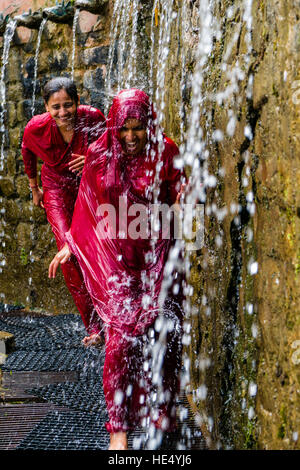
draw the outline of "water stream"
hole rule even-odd
[[[13,19],[9,19],[8,23],[7,23],[3,39],[3,43],[2,64],[0,80],[0,104],[1,108],[0,117],[1,146],[0,157],[0,171],[2,171],[4,167],[4,149],[6,141],[5,131],[6,132],[5,126],[6,112],[6,87],[5,83],[6,75],[6,68],[8,63],[9,57],[10,46],[16,29],[17,21]]]
[[[3,44],[2,63],[0,79],[0,105],[1,109],[0,114],[0,129],[1,139],[0,162],[0,172],[3,172],[5,163],[5,153],[4,151],[6,143],[6,129],[5,122],[7,113],[6,106],[6,68],[8,63],[10,47],[16,29],[17,21],[13,19],[9,19],[8,23],[7,23],[3,39]],[[3,206],[3,199],[1,196],[0,200],[1,204],[0,217],[0,244],[1,248],[0,253],[0,273],[2,272],[3,268],[6,264],[5,254],[1,251],[5,246],[5,228],[6,224],[5,217],[5,209]],[[2,293],[0,297],[4,297]]]
[[[33,91],[32,98],[32,105],[31,109],[32,115],[33,117],[35,113],[35,108],[36,90],[37,82],[38,64],[38,60],[39,54],[42,35],[45,26],[47,22],[47,18],[43,18],[39,28],[37,41],[35,54],[34,67]]]
[[[105,76],[105,81],[104,85],[106,98],[105,107],[105,115],[107,115],[112,99],[114,93],[113,92],[115,81],[115,72],[113,75],[113,67],[115,59],[115,52],[117,41],[117,37],[119,28],[120,16],[119,12],[123,4],[123,0],[115,0],[112,18],[110,32],[110,41],[108,59],[108,63]]]
[[[78,23],[79,18],[80,10],[79,8],[76,8],[73,20],[72,33],[72,49],[71,68],[71,78],[74,79],[74,69],[75,64],[76,44],[76,31]]]

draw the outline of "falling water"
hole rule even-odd
[[[154,140],[158,145],[158,159],[155,172],[153,187],[151,188],[154,204],[158,203],[161,182],[160,178],[160,174],[162,167],[161,157],[164,149],[163,126],[165,118],[166,98],[166,87],[165,83],[168,60],[170,49],[170,42],[172,22],[176,17],[173,11],[173,1],[167,0],[161,3],[160,20],[158,25],[157,19],[159,4],[158,2],[154,2],[152,14],[153,15],[151,27],[151,49],[149,69],[150,71],[150,86],[153,90],[155,80],[155,93],[150,94],[150,98],[153,103],[155,111],[157,115],[156,130]],[[159,29],[157,50],[155,58],[155,35],[153,30],[156,25]],[[154,236],[152,240],[153,256],[156,241]],[[153,226],[159,224],[158,220],[153,220]],[[153,217],[157,219],[160,214],[153,214]],[[156,68],[153,67],[156,62]],[[155,79],[153,77],[156,72]]]
[[[17,23],[15,19],[10,19],[6,26],[3,42],[2,66],[1,70],[0,83],[0,107],[1,105],[0,120],[1,143],[0,166],[0,172],[2,172],[4,168],[4,149],[6,141],[6,136],[5,134],[6,130],[5,126],[6,108],[6,92],[5,81],[6,67],[8,63],[10,46],[14,35]],[[1,226],[0,230],[1,248],[5,247],[5,221],[3,217],[5,210],[4,208],[1,208]],[[6,262],[4,254],[0,251],[0,272],[2,272],[2,267],[5,266]],[[2,203],[2,196],[1,201]]]
[[[142,88],[141,81],[138,77],[137,58],[137,46],[138,24],[138,19],[141,6],[140,0],[133,0],[129,2],[126,0],[116,0],[114,7],[110,32],[110,44],[108,58],[108,64],[105,79],[105,89],[106,101],[105,110],[108,111],[112,96],[123,88],[128,88],[136,86]]]
[[[182,163],[186,168],[190,168],[190,176],[188,185],[183,200],[183,204],[190,204],[194,211],[198,204],[206,200],[205,193],[206,187],[212,186],[216,183],[214,177],[208,174],[207,167],[207,160],[209,156],[200,122],[200,118],[203,111],[202,106],[204,99],[202,90],[202,86],[204,79],[204,70],[211,53],[216,32],[213,22],[213,17],[214,1],[202,0],[199,5],[198,17],[199,21],[199,25],[198,44],[196,52],[196,64],[192,80],[192,94],[191,111],[188,120],[188,126],[185,144],[182,151]],[[189,285],[189,281],[191,266],[190,252],[185,251],[185,256],[184,269],[187,282],[185,291],[186,295],[185,306],[185,321],[186,345],[190,341],[189,334],[191,330],[191,318],[193,314],[193,306],[191,302],[193,291],[193,286]],[[181,385],[186,387],[186,391],[193,394],[194,390],[190,390],[190,358],[186,354],[183,360],[185,374],[185,382]],[[206,384],[204,383],[199,385],[202,391],[200,395],[200,399],[206,399]],[[210,417],[206,416],[202,416],[206,423],[209,422]],[[211,364],[208,359],[206,364]]]
[[[240,85],[245,78],[245,70],[248,70],[252,48],[251,41],[252,15],[251,10],[253,1],[247,0],[243,2],[243,14],[242,18],[246,31],[245,39],[247,50],[242,59],[243,64],[237,60],[232,62],[231,52],[238,40],[243,24],[236,24],[236,31],[224,52],[220,70],[226,73],[227,81],[226,86],[210,95],[202,90],[205,86],[207,63],[213,52],[214,40],[219,41],[221,37],[221,29],[217,19],[217,3],[213,0],[200,0],[198,9],[199,31],[195,70],[191,81],[192,85],[192,92],[191,109],[187,121],[187,130],[184,144],[181,148],[181,160],[178,160],[177,165],[187,168],[190,174],[189,182],[183,198],[184,204],[190,204],[196,209],[198,202],[206,202],[206,189],[217,187],[218,175],[209,174],[210,145],[214,142],[221,142],[224,137],[222,130],[216,128],[210,135],[201,125],[201,116],[205,114],[203,121],[207,123],[210,118],[210,114],[206,112],[209,102],[214,103],[227,109],[228,117],[226,132],[231,138],[234,134],[237,121],[237,112],[245,95],[247,100],[251,99],[253,79],[250,73],[244,94]],[[196,390],[189,390],[189,357],[184,357],[183,361],[186,371],[186,390],[194,395],[195,402],[206,399],[207,389],[205,382]],[[228,208],[206,203],[206,213],[208,217],[212,214],[220,225],[229,212]],[[193,314],[194,307],[190,300],[193,292],[193,287],[187,284],[186,288],[185,315],[185,327],[188,332],[191,326],[188,320]],[[247,150],[243,156],[245,163],[245,177],[243,181],[243,186],[247,186],[250,172],[250,157]],[[211,310],[210,302],[214,304],[214,299],[209,292],[204,291],[203,309],[207,312]],[[249,388],[250,404],[248,411],[249,420],[254,418],[253,405],[252,407],[255,387],[253,383]],[[255,211],[252,191],[246,195],[248,213],[251,218]],[[200,418],[208,430],[212,430],[214,425],[212,417],[202,412]],[[227,347],[235,347],[236,339],[240,333],[236,325],[228,324],[228,328],[233,339],[232,345]],[[184,270],[187,280],[191,269],[190,254],[186,251]],[[211,364],[214,359],[215,350],[211,352],[212,356],[205,359],[201,366],[203,370]],[[257,264],[254,258],[249,264],[248,269],[250,274],[255,274],[257,270]],[[251,126],[247,123],[244,130],[245,138],[251,141],[252,137]],[[172,262],[176,267],[177,252],[174,256],[171,252],[169,261],[171,265],[168,269],[168,273],[172,271]],[[222,229],[216,239],[216,248],[222,244]],[[245,307],[248,311],[253,310],[253,306],[249,298]],[[234,6],[227,9],[228,19],[233,16]],[[247,240],[251,243],[252,235],[249,226]],[[255,337],[257,329],[255,323],[252,330]],[[220,178],[224,173],[222,167],[219,171]],[[182,9],[182,18],[186,14]],[[177,262],[177,268],[180,269],[180,263]],[[245,405],[241,403],[241,411]],[[165,283],[168,287],[168,277]]]
[[[201,113],[200,107],[203,99],[201,87],[203,80],[203,69],[211,52],[214,33],[212,22],[212,2],[204,1],[200,2],[198,15],[199,21],[199,27],[198,46],[196,54],[196,65],[192,81],[192,103],[190,116],[188,117],[189,126],[187,133],[185,145],[181,147],[181,158],[176,162],[176,166],[190,168],[190,175],[189,182],[184,195],[181,200],[181,208],[188,207],[192,210],[194,217],[197,206],[200,202],[205,200],[205,195],[203,182],[204,178],[202,169],[203,161],[208,156],[205,152],[205,145],[202,130],[199,124],[199,117]],[[193,292],[192,286],[188,284],[190,272],[190,258],[191,252],[188,250],[184,240],[177,240],[175,246],[171,251],[165,269],[164,282],[162,288],[160,300],[162,306],[169,290],[173,283],[173,278],[172,273],[176,271],[183,274],[185,280],[182,286],[185,295],[184,310],[183,337],[183,345],[189,346],[190,340],[190,318],[193,310],[190,301]],[[183,365],[183,370],[181,378],[181,386],[182,390],[188,391],[190,379],[189,374],[190,364],[190,360],[187,354],[182,357]],[[181,12],[182,30],[184,31],[186,27],[186,11],[184,7]],[[191,227],[187,226],[185,219],[183,227],[185,235],[189,235],[191,231]],[[183,421],[186,414],[185,410],[181,406],[181,414]],[[181,83],[183,83],[184,64],[183,62]],[[158,361],[154,356],[154,364],[159,365]],[[165,85],[161,77],[162,87]],[[188,434],[188,428],[184,430]]]
[[[47,18],[43,18],[43,19],[40,25],[38,34],[37,43],[34,62],[34,73],[33,86],[32,105],[31,110],[32,116],[34,116],[35,110],[35,105],[36,91],[37,81],[38,65],[38,61],[40,46],[42,34],[47,21]]]
[[[2,172],[4,165],[4,157],[5,135],[5,127],[6,105],[6,94],[5,79],[6,67],[8,63],[10,47],[15,31],[17,23],[16,19],[9,19],[5,31],[3,42],[2,66],[1,70],[0,83],[0,103],[1,107],[0,118],[0,130],[2,139],[1,144],[0,169]]]
[[[75,62],[76,44],[76,31],[79,17],[80,9],[78,8],[76,8],[73,20],[72,33],[72,49],[71,68],[71,78],[74,79],[74,66]]]
[[[121,12],[120,27],[119,39],[118,50],[117,75],[117,92],[124,87],[124,76],[126,59],[125,54],[130,53],[130,46],[126,40],[129,28],[129,22],[131,18],[131,2],[123,1]],[[125,46],[129,46],[128,48]]]
[[[158,10],[159,0],[154,0],[152,14],[151,27],[151,31],[150,35],[151,43],[150,55],[149,66],[149,90],[150,98],[152,99],[154,92],[154,85],[153,81],[154,77],[154,67],[155,55],[154,51],[155,45],[155,30],[158,26],[158,20],[157,16],[158,14]]]
[[[170,49],[171,26],[173,21],[176,17],[176,12],[173,12],[173,0],[166,0],[161,3],[159,33],[156,61],[157,65],[156,76],[156,84],[153,99],[157,113],[157,121],[160,126],[163,125],[165,114],[165,110],[166,104],[165,100],[166,92],[166,74]],[[159,144],[161,144],[161,135],[157,136]]]
[[[137,34],[138,21],[139,7],[139,0],[133,0],[132,9],[132,31],[131,35],[130,48],[129,52],[127,77],[125,77],[125,82],[124,84],[125,88],[130,88],[134,86],[134,80],[136,79],[136,75],[137,71],[136,65],[137,54],[136,56],[137,44],[137,40],[136,42]]]
[[[218,9],[215,0],[200,0],[198,8],[198,44],[196,52],[195,69],[191,80],[192,86],[191,112],[184,123],[185,112],[183,108],[183,96],[186,79],[186,49],[185,42],[188,34],[187,13],[186,4],[181,5],[181,33],[182,37],[181,70],[181,121],[180,126],[182,143],[180,157],[176,163],[177,167],[188,169],[190,174],[189,182],[181,201],[182,209],[188,206],[193,208],[193,219],[203,222],[203,218],[198,218],[197,211],[200,205],[206,201],[206,190],[215,187],[217,183],[217,177],[209,172],[209,147],[210,139],[215,142],[222,140],[223,135],[221,130],[216,129],[211,136],[205,136],[204,130],[200,125],[201,117],[205,111],[204,103],[209,100],[215,101],[219,104],[225,101],[234,107],[241,102],[241,95],[240,84],[245,76],[241,64],[237,63],[228,73],[228,84],[226,88],[211,96],[204,94],[203,89],[207,64],[214,48],[214,39],[220,40],[221,30],[214,12]],[[172,2],[154,2],[151,29],[152,44],[149,69],[150,85],[155,91],[153,98],[158,117],[158,123],[162,124],[164,120],[165,98],[165,80],[169,49],[170,24],[175,15],[172,9]],[[173,282],[172,273],[176,271],[183,274],[187,282],[183,285],[185,296],[184,308],[185,318],[183,326],[183,344],[190,345],[191,320],[195,308],[192,303],[193,287],[188,281],[190,276],[191,268],[190,252],[187,244],[178,239],[170,255],[165,270],[164,282],[160,298],[161,307]],[[205,400],[207,393],[207,388],[204,382],[197,390],[189,390],[189,378],[190,359],[186,354],[183,358],[184,372],[181,379],[181,387],[186,391],[192,393],[196,400]],[[160,373],[161,356],[165,346],[166,330],[166,324],[165,329],[160,327],[158,344],[153,347],[153,375],[157,380],[158,389],[160,385]],[[252,1],[245,0],[243,19],[246,25],[246,33],[247,52],[242,59],[248,65],[251,49],[251,13]],[[228,134],[233,136],[237,117],[233,109],[229,108],[227,130]],[[156,60],[154,56],[154,29],[158,22],[157,13],[160,7],[159,42]],[[238,38],[238,30],[224,55],[220,70],[226,70],[227,65],[226,60],[230,57],[230,52]],[[212,430],[214,425],[212,417],[202,413],[200,418],[206,425],[207,429]],[[201,360],[202,369],[210,366],[214,357],[208,357]],[[187,220],[183,222],[184,235],[187,236],[192,232]],[[212,208],[217,211],[218,220],[222,221],[228,211]],[[250,75],[246,92],[248,99],[251,95],[252,77]],[[149,445],[156,447],[159,436],[154,433]],[[210,293],[206,293],[205,309],[209,311]],[[247,196],[248,204],[248,210],[253,210],[251,194]],[[251,138],[251,130],[248,124],[245,128],[245,136]],[[159,169],[158,167],[156,188],[159,193]],[[187,129],[185,136],[184,127],[187,122]],[[157,72],[154,63],[159,64]],[[208,205],[207,213],[212,209]],[[184,253],[184,262],[182,262],[182,253]],[[158,135],[158,142],[162,142]],[[245,160],[249,159],[246,153]]]
[[[110,106],[110,99],[113,93],[113,83],[114,81],[112,75],[113,67],[115,56],[116,41],[117,37],[120,18],[120,14],[119,14],[122,3],[123,0],[116,0],[113,11],[112,18],[110,34],[110,42],[108,58],[108,64],[105,77],[105,90],[106,98],[105,111],[105,115],[106,115]]]

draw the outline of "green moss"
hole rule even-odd
[[[279,93],[274,83],[272,86],[272,91],[273,97],[274,95],[277,99],[279,97]]]
[[[28,255],[23,247],[21,248],[20,261],[21,265],[26,266],[28,263]]]
[[[297,255],[297,257],[295,267],[295,273],[297,277],[300,273],[300,250],[299,248]]]
[[[249,420],[249,418],[245,428],[245,429],[244,449],[257,449],[258,447],[257,439],[256,434],[256,420]]]
[[[294,321],[290,320],[289,319],[286,323],[286,325],[287,329],[292,330],[295,328],[295,324]]]
[[[259,4],[259,8],[261,11],[263,15],[265,11],[265,6],[264,1],[261,0]]]
[[[280,424],[278,429],[277,436],[280,439],[284,439],[286,432],[287,421],[286,410],[284,406],[281,407],[280,414],[281,424]]]

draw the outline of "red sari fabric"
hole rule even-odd
[[[163,277],[163,269],[173,240],[160,237],[154,246],[154,259],[147,262],[145,258],[152,251],[151,238],[130,238],[130,225],[136,220],[135,211],[140,207],[147,208],[152,201],[149,189],[153,183],[156,165],[159,157],[156,146],[151,144],[151,139],[154,135],[153,123],[155,118],[147,97],[141,90],[124,90],[115,99],[107,119],[107,130],[99,140],[90,146],[88,153],[73,217],[71,229],[66,235],[71,250],[76,256],[82,269],[87,287],[92,297],[97,311],[104,323],[123,333],[135,336],[143,334],[153,322],[158,313],[158,298]],[[170,205],[174,204],[180,187],[181,171],[174,169],[173,160],[178,153],[178,148],[171,139],[164,137],[164,150],[161,156],[162,167],[160,173],[161,182],[159,200]],[[142,154],[132,157],[123,154],[118,132],[128,117],[142,121],[149,129],[150,148]],[[145,279],[151,279],[153,284],[152,289],[145,285]],[[147,303],[151,296],[151,304]]]
[[[75,131],[72,139],[69,144],[65,143],[61,134],[54,120],[48,112],[33,117],[28,123],[25,128],[22,143],[22,154],[26,172],[29,178],[34,178],[37,174],[37,161],[39,157],[46,165],[49,168],[60,174],[69,173],[68,164],[72,158],[70,153],[75,153],[81,155],[86,155],[89,144],[97,140],[103,132],[105,125],[105,119],[102,113],[97,109],[91,106],[81,105],[77,109],[75,121]]]
[[[55,237],[58,250],[62,248],[66,242],[65,234],[69,229],[71,224],[75,202],[77,197],[80,182],[80,178],[68,170],[68,163],[71,159],[71,152],[86,155],[89,143],[97,139],[103,132],[105,124],[105,118],[100,111],[90,106],[80,105],[77,109],[73,138],[69,144],[65,143],[54,120],[49,113],[35,116],[28,123],[24,131],[22,146],[22,153],[26,172],[29,178],[37,176],[37,163],[38,157],[45,162],[42,167],[41,176],[43,191],[43,201],[47,217]],[[81,315],[84,324],[89,334],[101,332],[101,323],[98,316],[95,312],[94,306],[90,296],[85,286],[81,270],[74,256],[61,267],[66,284]]]
[[[106,429],[110,432],[125,431],[135,428],[150,413],[145,404],[152,389],[151,381],[143,366],[145,359],[144,351],[149,341],[149,332],[161,311],[158,300],[163,278],[163,271],[173,239],[164,238],[162,231],[153,248],[150,237],[131,237],[129,228],[136,218],[134,208],[148,208],[153,201],[153,185],[156,166],[161,161],[159,202],[173,205],[181,185],[181,172],[174,168],[173,161],[178,152],[177,145],[170,139],[163,135],[164,150],[160,156],[155,141],[154,113],[147,95],[138,89],[121,91],[115,98],[107,119],[107,130],[89,149],[76,203],[71,227],[66,237],[71,250],[78,260],[84,276],[86,286],[92,297],[97,313],[106,326],[106,353],[103,374],[103,385],[109,417]],[[181,359],[181,310],[174,298],[168,299],[174,328],[168,335],[168,345],[162,364],[164,399],[159,405],[156,415],[152,422],[159,427],[159,416],[164,418],[163,429],[170,431],[175,427],[175,400],[178,390]],[[119,132],[127,118],[136,118],[144,124],[148,133],[148,142],[142,154],[134,156],[124,155],[120,141]]]

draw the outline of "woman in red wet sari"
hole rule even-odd
[[[88,145],[98,139],[103,134],[105,127],[105,118],[99,110],[90,106],[78,105],[79,99],[76,86],[70,78],[58,77],[49,81],[44,88],[44,101],[47,112],[33,117],[25,127],[22,145],[22,154],[26,172],[28,176],[34,205],[45,209],[47,217],[56,239],[57,246],[59,250],[65,245],[65,235],[71,224],[74,206],[78,192],[81,175],[87,151]],[[88,334],[82,342],[87,345],[101,340],[101,326],[92,301],[84,283],[82,274],[76,258],[73,257],[61,267],[68,288],[80,313]],[[38,186],[37,173],[37,161],[39,157],[44,162],[41,172],[42,189]]]
[[[174,169],[173,161],[179,150],[172,140],[163,135],[163,151],[159,153],[155,138],[155,116],[147,95],[139,89],[122,90],[115,98],[107,119],[107,131],[89,149],[71,227],[66,235],[67,243],[52,261],[49,267],[49,277],[54,277],[60,263],[65,264],[72,252],[77,258],[96,309],[105,326],[105,343],[106,353],[103,374],[103,385],[109,418],[106,428],[110,434],[110,450],[127,449],[127,432],[139,425],[149,425],[167,432],[175,429],[176,423],[175,402],[179,384],[179,372],[181,364],[181,317],[180,294],[167,297],[161,309],[159,302],[164,268],[173,239],[161,233],[153,243],[149,235],[148,211],[154,200],[155,176],[158,167],[160,183],[158,201],[171,206],[177,201],[182,177],[181,171]],[[160,329],[158,325],[161,319],[168,319],[167,345],[164,352],[159,375],[163,381],[153,380],[151,344]],[[158,401],[154,403],[158,381],[160,389]]]

